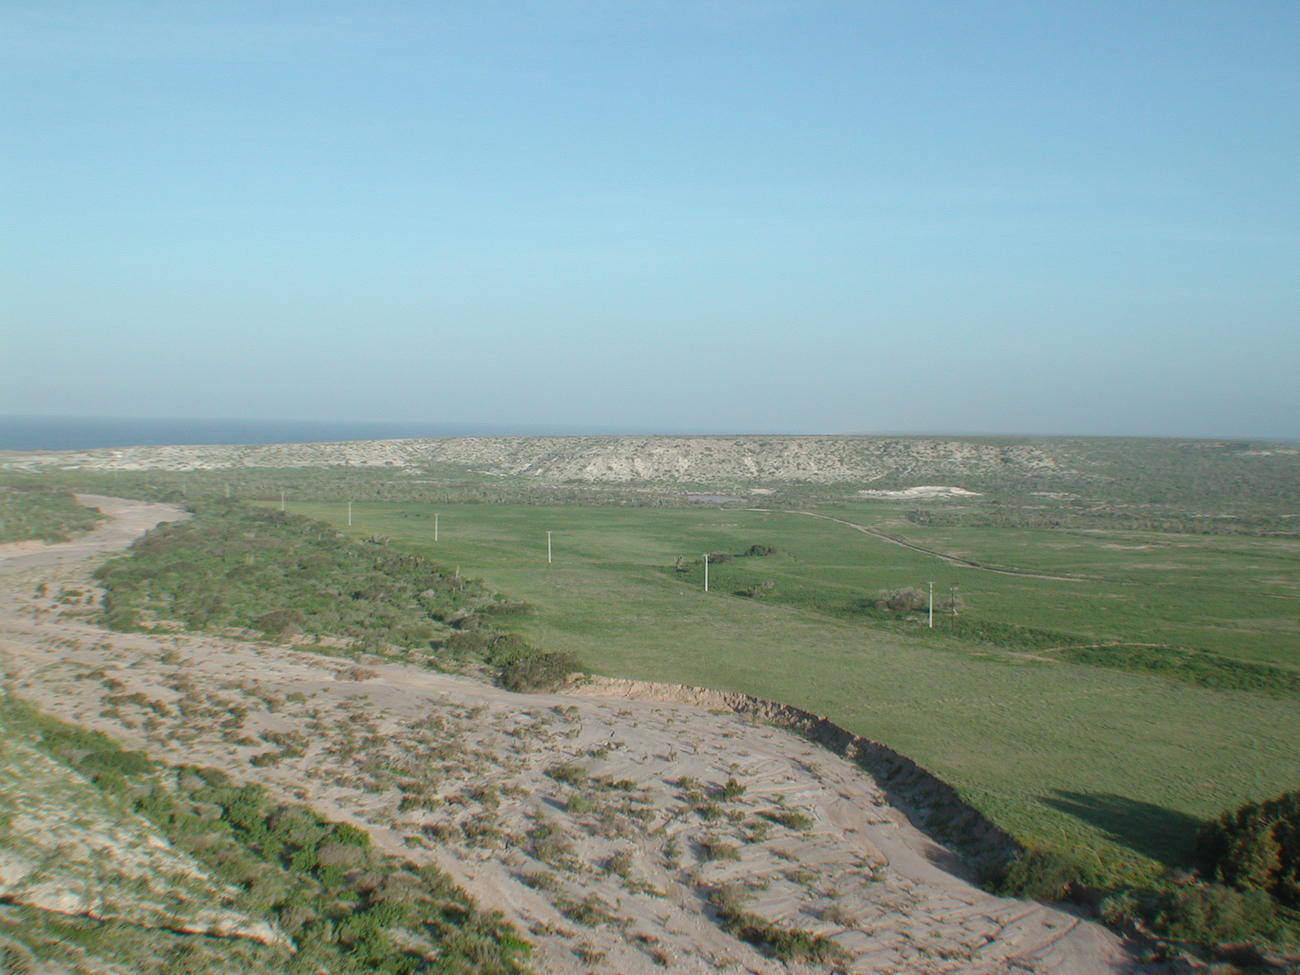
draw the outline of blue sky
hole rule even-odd
[[[0,336],[0,413],[351,420],[642,431],[1048,433],[1300,437],[1300,57],[1300,4],[1289,2],[514,2],[7,2],[0,3]]]

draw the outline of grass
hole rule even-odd
[[[1197,823],[1229,807],[1289,790],[1300,776],[1300,700],[1206,685],[1140,660],[1090,660],[1044,651],[1058,639],[1081,648],[1116,642],[1170,645],[1233,680],[1235,661],[1265,668],[1257,673],[1284,686],[1300,671],[1295,613],[1297,541],[1284,538],[942,528],[932,533],[905,520],[905,506],[861,505],[818,509],[960,557],[1042,575],[1079,576],[1078,582],[965,570],[831,521],[796,514],[711,508],[675,509],[388,504],[355,506],[353,534],[390,536],[393,546],[455,565],[536,608],[514,624],[528,643],[548,651],[573,652],[598,673],[731,689],[804,707],[898,750],[953,782],[994,820],[1028,843],[1094,849],[1104,876],[1139,878],[1186,862]],[[941,595],[956,581],[967,604],[956,626],[925,627],[925,612],[889,614],[860,608],[880,591],[931,581]],[[756,543],[776,547],[775,555],[742,557],[710,566],[711,593],[702,592],[702,552],[744,552]],[[342,505],[301,504],[290,509],[342,525]],[[545,531],[554,531],[554,563],[546,563]],[[1172,545],[1177,564],[1151,553]],[[771,589],[749,596],[753,585],[771,579]],[[439,542],[432,541],[434,510],[440,514]]]

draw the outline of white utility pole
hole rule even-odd
[[[933,602],[933,581],[928,583],[929,589],[929,627],[933,629],[933,611],[934,607]]]
[[[353,523],[352,508],[352,503],[350,500],[347,505],[347,522],[349,527],[352,527]]]
[[[282,488],[281,493],[281,510],[283,513],[286,509],[285,502],[285,492]]]
[[[548,564],[552,564],[552,532],[547,530],[547,544]]]
[[[439,515],[435,512],[435,542],[437,542],[439,537]]]
[[[709,562],[709,557],[708,553],[704,553],[704,590],[707,594],[709,590],[708,568]]]

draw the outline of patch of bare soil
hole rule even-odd
[[[88,573],[101,555],[153,521],[177,517],[175,508],[102,504],[115,519],[89,539],[0,559],[0,659],[7,689],[55,716],[100,731],[166,762],[211,766],[369,830],[376,846],[419,862],[437,862],[489,909],[500,909],[531,935],[536,970],[557,973],[744,972],[827,971],[827,964],[777,959],[725,930],[715,904],[749,915],[755,924],[826,938],[833,969],[849,972],[1098,973],[1132,971],[1131,959],[1109,931],[1048,906],[993,897],[939,867],[951,856],[913,828],[861,768],[798,737],[729,711],[684,702],[555,695],[515,695],[481,683],[375,660],[345,661],[278,646],[199,636],[106,633],[81,616],[93,592]],[[76,604],[60,593],[82,592]]]

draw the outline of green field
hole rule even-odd
[[[1071,846],[1080,842],[1136,872],[1184,862],[1190,837],[1202,819],[1248,799],[1273,795],[1300,784],[1300,699],[1290,691],[1263,694],[1196,686],[1186,680],[1066,663],[1053,647],[1108,642],[1167,644],[1272,666],[1268,672],[1288,680],[1300,671],[1300,543],[1296,539],[1103,531],[1041,531],[917,526],[901,518],[904,508],[881,504],[818,508],[818,513],[882,529],[922,547],[1020,571],[1080,578],[1062,581],[961,568],[810,514],[714,508],[658,509],[389,503],[354,506],[354,535],[386,537],[538,608],[512,625],[542,650],[570,650],[598,673],[737,690],[805,707],[901,751],[957,784],[970,798],[1025,841]],[[941,613],[929,630],[924,611],[897,615],[855,610],[855,601],[933,580],[939,597],[955,582],[965,602],[956,630]],[[711,593],[702,591],[702,552],[742,552],[752,544],[773,545],[778,553],[710,565]],[[346,527],[345,505],[303,502],[288,509]],[[769,579],[774,585],[757,597],[738,595]],[[553,531],[554,563],[546,564],[547,530]]]

